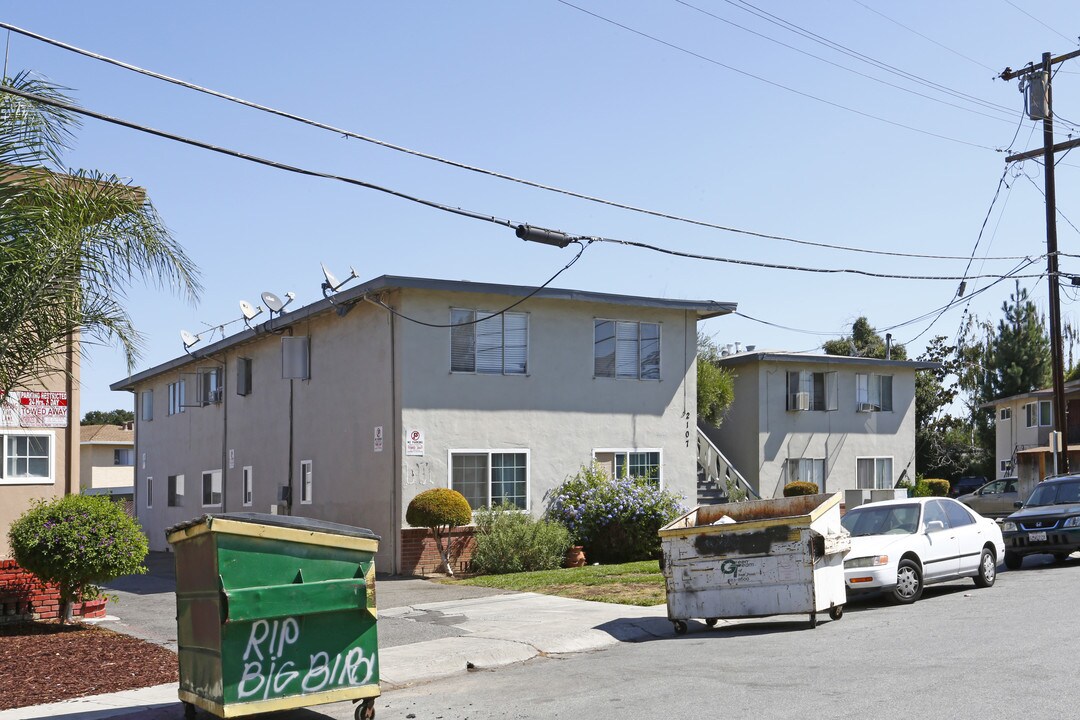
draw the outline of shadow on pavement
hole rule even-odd
[[[164,552],[153,552],[148,554],[145,562],[148,572],[144,574],[129,575],[114,579],[104,585],[107,590],[120,591],[137,595],[148,595],[175,592],[175,572],[174,557],[172,553]]]

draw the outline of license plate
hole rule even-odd
[[[1044,531],[1040,531],[1038,532],[1032,532],[1028,534],[1028,542],[1045,542],[1047,539],[1047,533]]]

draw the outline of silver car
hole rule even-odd
[[[1005,477],[987,483],[974,492],[959,497],[956,499],[985,517],[996,518],[1003,518],[1015,512],[1015,503],[1020,500],[1018,489],[1018,479],[1014,477]]]

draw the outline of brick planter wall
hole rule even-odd
[[[0,623],[25,622],[32,620],[43,620],[59,618],[59,590],[55,585],[43,583],[35,576],[17,565],[14,560],[0,560]]]
[[[432,532],[426,528],[409,528],[401,530],[402,558],[401,573],[424,576],[441,572],[442,562]],[[456,528],[453,534],[450,556],[451,566],[456,573],[466,571],[472,556],[474,545],[474,528]]]

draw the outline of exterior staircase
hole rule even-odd
[[[697,433],[698,462],[697,503],[701,505],[726,503],[730,501],[729,486],[734,490],[741,490],[742,499],[761,499],[759,495],[746,480],[718,449],[699,427]]]

